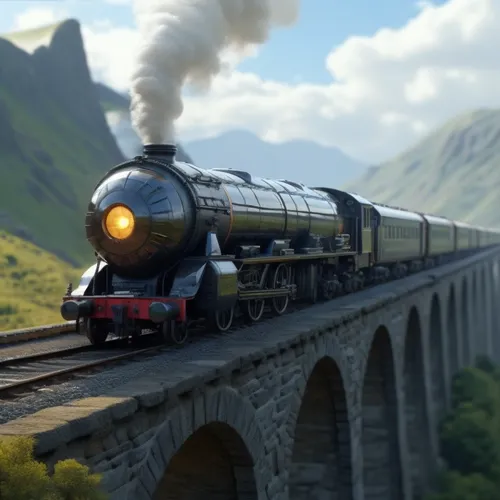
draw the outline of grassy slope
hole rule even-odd
[[[2,181],[0,187],[0,226],[12,232],[21,228],[40,246],[60,256],[78,264],[84,264],[93,259],[91,247],[85,242],[84,223],[86,207],[96,183],[108,168],[117,162],[116,151],[109,151],[109,137],[103,138],[100,129],[98,133],[90,127],[82,127],[75,121],[62,104],[47,93],[34,81],[29,83],[38,94],[35,105],[24,98],[8,78],[3,85],[0,77],[0,102],[7,110],[8,124],[21,148],[18,153],[0,148],[0,163],[2,167]],[[2,37],[23,46],[27,39],[34,44],[38,35],[41,44],[59,24],[53,26],[28,32],[11,34]],[[22,57],[12,58],[5,60],[4,67],[9,67],[26,77],[30,73],[29,59]]]
[[[0,98],[6,103],[11,119],[11,126],[19,134],[25,136],[24,156],[5,156],[0,150],[0,161],[14,174],[7,177],[6,182],[0,183],[0,196],[3,206],[9,207],[21,224],[29,227],[29,231],[37,241],[46,242],[45,247],[54,251],[61,249],[79,261],[90,256],[89,249],[83,249],[84,235],[84,207],[88,200],[97,177],[88,175],[88,165],[95,165],[96,160],[94,152],[85,147],[85,143],[93,139],[85,137],[86,133],[74,125],[56,105],[47,104],[46,109],[42,116],[34,112],[4,89],[0,88]],[[53,165],[45,165],[36,154],[41,151],[49,152]],[[39,174],[36,178],[33,174],[33,166]]]
[[[39,325],[62,322],[59,310],[59,306],[67,285],[71,281],[76,287],[81,271],[73,268],[49,253],[44,251],[37,247],[5,232],[0,230],[0,281],[2,285],[0,289],[0,331]]]
[[[378,167],[371,168],[368,173],[344,188],[357,192],[371,200],[415,210],[421,210],[485,226],[495,227],[500,226],[500,146],[500,110],[479,110],[459,117],[452,120],[408,151],[393,160]]]

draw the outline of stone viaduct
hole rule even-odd
[[[498,299],[500,250],[496,248],[438,268],[281,317],[264,324],[211,340],[211,352],[200,352],[193,343],[190,363],[173,363],[167,373],[156,372],[97,398],[87,398],[0,425],[0,435],[36,434],[38,455],[50,464],[65,457],[75,457],[103,474],[103,484],[113,500],[412,500],[420,498],[438,461],[437,422],[449,403],[449,390],[452,374],[482,352],[500,359]]]

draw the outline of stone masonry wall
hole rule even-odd
[[[200,352],[188,363],[172,366],[167,373],[153,373],[107,394],[48,409],[0,426],[0,435],[34,434],[38,437],[37,454],[50,464],[67,457],[75,457],[103,474],[103,485],[113,499],[265,500],[393,500],[418,498],[427,485],[438,459],[437,422],[446,409],[452,372],[482,351],[498,357],[500,343],[495,335],[499,319],[492,306],[498,298],[498,250],[489,250],[465,260],[294,313],[252,327],[253,340],[242,342],[239,333],[213,341],[216,355]],[[495,278],[477,285],[490,300],[476,301],[471,294],[473,278],[480,280],[489,276]],[[462,310],[467,309],[470,324],[462,323]],[[480,316],[481,332],[473,324]]]

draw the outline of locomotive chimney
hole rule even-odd
[[[144,156],[156,157],[160,159],[166,160],[170,162],[174,161],[177,150],[176,145],[164,144],[148,144],[144,145],[143,152]]]

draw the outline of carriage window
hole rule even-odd
[[[371,212],[370,208],[364,207],[363,208],[363,228],[368,228],[368,230],[371,226]]]

